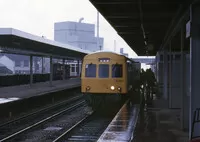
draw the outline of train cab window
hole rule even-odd
[[[85,77],[96,77],[96,64],[86,64],[85,69]]]
[[[122,77],[123,71],[122,73],[123,69],[122,71],[122,65],[120,64],[113,64],[112,67],[112,78],[118,78]]]
[[[109,76],[109,65],[107,64],[99,64],[99,78],[108,78]]]

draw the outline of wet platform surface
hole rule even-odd
[[[133,105],[129,103],[127,103],[122,107],[115,117],[101,136],[98,140],[98,142],[122,141],[130,141],[132,137],[133,132],[137,123],[138,116],[139,112],[139,105]]]
[[[154,100],[153,102],[153,106],[144,108],[144,111],[142,107],[139,115],[138,122],[134,135],[134,140],[133,138],[132,142],[189,142],[189,132],[185,132],[181,130],[180,126],[180,116],[181,110],[179,109],[169,109],[166,107],[164,107],[165,103],[167,105],[166,101],[164,100]]]
[[[52,86],[50,86],[49,82],[46,82],[36,83],[31,86],[29,84],[25,85],[16,86],[4,87],[0,88],[0,104],[16,100],[27,98],[35,96],[43,95],[49,93],[50,93],[67,89],[75,88],[80,86],[81,82],[80,78],[71,78],[73,79],[55,81],[52,82]]]

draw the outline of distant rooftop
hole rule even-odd
[[[130,59],[132,59],[132,60],[142,63],[151,64],[155,63],[155,56],[138,56]]]

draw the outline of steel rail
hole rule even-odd
[[[6,141],[15,137],[33,128],[44,123],[45,122],[46,122],[64,113],[67,111],[69,111],[73,109],[75,109],[79,106],[82,106],[85,102],[86,101],[83,101],[79,102],[79,103],[72,106],[59,112],[44,119],[38,122],[23,129],[15,133],[11,134],[11,135],[4,138],[0,140],[0,142]]]
[[[53,109],[64,104],[69,103],[72,101],[77,100],[83,97],[81,96],[77,96],[75,97],[68,99],[70,100],[60,102],[52,106],[48,106],[41,109],[28,114],[26,114],[20,117],[13,120],[8,121],[4,123],[0,124],[0,128],[5,126],[8,125],[13,124],[11,123],[16,123],[16,122],[32,116],[42,112],[49,111],[47,110]]]

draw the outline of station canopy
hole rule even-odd
[[[188,0],[89,0],[105,18],[117,32],[135,52],[140,56],[151,55],[155,55],[160,48],[171,31],[178,18],[188,9],[189,5],[192,1]]]
[[[86,55],[92,52],[90,51],[81,49],[77,47],[62,43],[51,40],[41,37],[30,34],[16,29],[10,28],[0,28],[0,53],[5,53],[18,54],[25,55],[42,56],[47,57],[51,56],[55,58],[72,59],[81,59]]]

